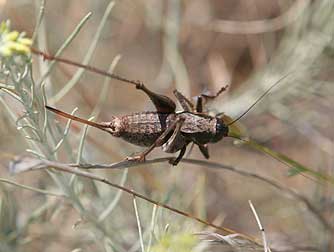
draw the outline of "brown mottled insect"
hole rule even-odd
[[[46,60],[55,60],[59,62],[83,68],[89,71],[107,76],[107,77],[132,84],[138,89],[144,91],[155,105],[156,111],[152,112],[141,112],[119,117],[113,116],[109,122],[103,122],[99,123],[86,120],[69,114],[54,108],[46,106],[47,109],[62,116],[100,129],[108,132],[115,137],[119,137],[132,144],[148,147],[146,150],[132,157],[127,157],[128,160],[137,161],[145,161],[145,157],[156,147],[162,146],[163,150],[168,153],[173,153],[180,152],[176,159],[172,160],[170,164],[177,165],[184,155],[188,144],[192,143],[198,146],[205,158],[209,158],[208,148],[207,143],[215,143],[219,141],[224,137],[231,137],[241,139],[236,136],[228,134],[231,130],[231,126],[245,115],[265,96],[284,79],[294,72],[290,72],[282,77],[265,91],[250,107],[234,120],[231,119],[226,116],[220,116],[222,113],[212,116],[203,112],[203,100],[214,99],[226,90],[227,86],[223,87],[217,94],[212,96],[202,94],[198,96],[196,106],[179,92],[174,89],[174,94],[184,110],[179,112],[175,111],[176,105],[169,97],[155,93],[144,86],[144,84],[138,81],[129,80],[120,76],[101,70],[92,66],[80,64],[80,63],[47,54],[32,48],[32,52],[41,56]]]
[[[205,158],[209,158],[208,148],[207,143],[215,143],[228,136],[229,130],[229,126],[236,122],[243,116],[271,90],[275,86],[279,83],[279,81],[273,85],[243,113],[236,119],[229,123],[223,121],[223,117],[218,116],[211,116],[203,112],[203,100],[216,98],[221,93],[226,90],[227,86],[222,88],[216,95],[211,96],[202,94],[198,97],[196,106],[179,92],[174,89],[174,94],[184,110],[176,113],[176,105],[169,97],[152,92],[141,83],[135,82],[136,88],[143,91],[151,100],[155,104],[156,111],[152,112],[143,112],[135,113],[119,117],[113,116],[110,121],[101,123],[93,122],[68,114],[64,112],[48,106],[46,108],[62,116],[100,129],[109,133],[113,136],[121,138],[128,142],[136,145],[148,147],[146,150],[132,157],[127,157],[128,160],[137,161],[144,161],[146,156],[156,147],[162,146],[163,151],[170,153],[175,153],[179,151],[179,155],[170,164],[177,165],[184,155],[188,144],[193,143],[198,146]]]
[[[170,153],[174,153],[180,151],[179,156],[170,163],[177,165],[185,153],[187,145],[190,143],[196,144],[205,157],[209,159],[209,156],[207,144],[216,142],[228,135],[228,127],[221,118],[202,113],[203,109],[203,99],[213,99],[228,88],[224,86],[215,96],[199,95],[196,107],[185,97],[175,89],[174,94],[184,110],[176,113],[176,105],[169,97],[155,93],[146,88],[142,83],[135,86],[146,93],[155,105],[156,111],[152,112],[143,112],[135,113],[119,117],[113,116],[109,122],[96,123],[68,114],[64,112],[48,106],[46,108],[60,115],[76,121],[84,123],[108,132],[113,136],[121,138],[130,143],[140,146],[148,147],[145,151],[132,157],[128,157],[127,160],[140,161],[144,161],[146,156],[156,147],[162,146],[163,151]]]

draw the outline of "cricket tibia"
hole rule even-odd
[[[63,117],[70,119],[74,121],[81,122],[81,123],[89,125],[93,127],[98,128],[102,130],[106,130],[108,127],[109,126],[104,123],[98,123],[94,122],[84,119],[80,118],[62,111],[55,108],[49,106],[45,106],[46,108],[47,109]]]

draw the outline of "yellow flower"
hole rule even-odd
[[[19,32],[17,31],[14,31],[4,34],[2,39],[4,42],[11,41],[16,41],[19,35]]]
[[[4,56],[5,57],[9,57],[12,53],[12,51],[7,47],[9,46],[1,46],[0,49],[0,55]]]
[[[32,40],[28,38],[19,38],[18,41],[19,43],[27,46],[31,46],[32,44]]]
[[[31,51],[32,40],[28,38],[25,38],[25,33],[20,33],[17,31],[10,31],[10,23],[11,22],[7,21],[5,22],[1,22],[0,27],[0,56],[7,57],[13,56],[15,54],[26,55],[26,56],[30,55]]]
[[[14,53],[23,54],[29,54],[30,52],[30,48],[28,46],[21,44],[17,42],[8,42],[8,46]]]
[[[165,234],[150,250],[153,252],[190,252],[194,249],[198,242],[197,238],[194,235],[186,233],[178,233],[174,234]]]
[[[0,34],[8,33],[9,32],[9,28],[10,24],[9,20],[5,21],[2,21],[0,25]]]

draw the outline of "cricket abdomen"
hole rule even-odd
[[[165,148],[169,152],[175,152],[181,149],[186,143],[193,142],[200,144],[205,144],[211,142],[216,142],[222,138],[222,137],[227,135],[226,126],[215,117],[187,112],[170,113],[146,112],[140,112],[120,117],[115,117],[113,121],[108,123],[108,131],[114,136],[119,137],[128,142],[140,146],[150,146],[156,142],[156,141],[162,134],[177,118],[182,119],[182,125],[180,129],[180,135],[178,135],[176,140],[173,144],[173,147]],[[168,135],[164,140],[160,145],[164,144],[172,134]],[[225,126],[222,131],[220,125]]]
[[[119,137],[130,143],[140,146],[149,146],[153,144],[162,133],[163,133],[170,121],[175,119],[175,114],[167,114],[155,112],[140,112],[120,117],[122,129],[119,133]]]

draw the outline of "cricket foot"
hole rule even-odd
[[[128,161],[135,162],[145,162],[145,156],[143,155],[136,155],[134,156],[130,156],[126,157],[127,162]]]
[[[176,158],[173,158],[169,160],[168,163],[174,166],[175,166],[180,162],[178,161],[181,161]]]

